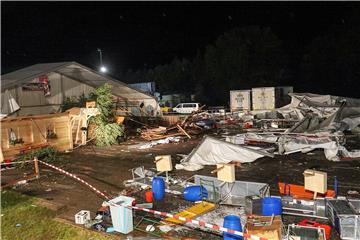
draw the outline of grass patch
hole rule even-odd
[[[28,239],[38,239],[42,240],[55,239],[63,240],[68,239],[83,240],[87,240],[91,239],[95,240],[109,239],[113,239],[113,236],[106,237],[101,234],[59,222],[53,219],[55,216],[55,212],[49,209],[36,205],[34,199],[24,195],[11,191],[1,191],[1,239],[5,240]],[[22,224],[18,228],[16,224]]]

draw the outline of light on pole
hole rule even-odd
[[[100,72],[104,72],[103,73],[107,72],[107,68],[103,65],[102,58],[102,51],[99,47],[97,50],[99,52],[100,66]]]
[[[101,65],[100,71],[105,73],[107,71],[106,67],[102,66]]]

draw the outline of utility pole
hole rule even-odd
[[[100,66],[104,65],[102,63],[102,51],[99,47],[97,50],[99,53],[100,62]]]

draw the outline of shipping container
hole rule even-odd
[[[231,112],[238,111],[251,110],[251,90],[233,90],[231,91],[230,92],[230,108]]]
[[[284,106],[289,103],[290,103],[291,98],[288,94],[293,92],[293,87],[287,86],[283,86],[281,87],[270,87],[252,88],[252,110],[271,110]]]

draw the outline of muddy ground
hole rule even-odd
[[[154,156],[164,154],[171,154],[173,158],[173,164],[177,163],[181,159],[175,154],[188,154],[200,141],[201,137],[184,142],[160,145],[144,150],[133,149],[128,147],[142,141],[135,138],[117,146],[101,148],[90,146],[85,146],[77,149],[70,153],[62,154],[54,164],[84,179],[108,195],[115,196],[124,189],[123,181],[133,178],[129,169],[141,166],[148,168],[154,168]],[[346,195],[351,190],[360,192],[360,161],[350,161],[332,162],[326,159],[322,151],[318,150],[307,154],[298,153],[285,156],[277,156],[273,158],[266,157],[249,164],[243,164],[241,168],[236,168],[236,180],[253,181],[267,183],[271,186],[271,194],[278,195],[277,181],[284,181],[288,183],[303,184],[303,170],[310,168],[328,172],[328,184],[330,189],[336,176],[339,182],[339,194]],[[95,213],[101,205],[103,199],[83,185],[47,167],[40,166],[41,177],[17,188],[19,192],[54,202],[65,207],[59,213],[59,217],[66,219],[73,222],[75,214],[80,210],[85,209]],[[176,213],[176,208],[181,202],[183,208],[187,203],[182,201],[180,196],[168,196],[168,203],[158,203],[157,209]],[[27,166],[21,169],[7,170],[2,172],[2,185],[12,179],[19,178],[25,173],[32,173],[32,166]],[[211,171],[215,168],[211,166],[196,172],[191,172],[180,170],[175,170],[171,173],[184,179],[195,174],[212,176]],[[351,148],[359,148],[360,139],[356,136],[348,136],[347,146]],[[215,238],[214,234],[205,236],[202,232],[199,236],[206,239]],[[137,195],[137,202],[143,202],[143,192]],[[135,230],[131,235],[136,236],[145,235]]]

